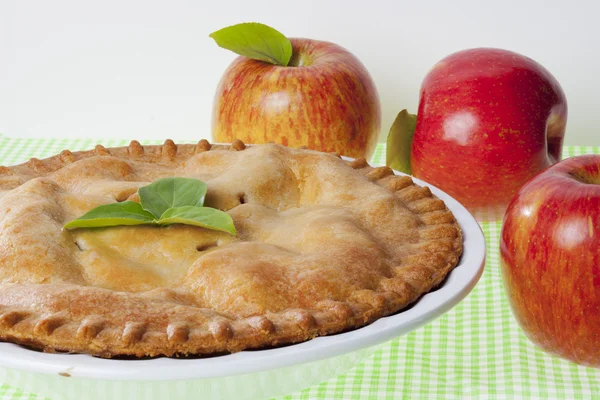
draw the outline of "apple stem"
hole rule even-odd
[[[286,65],[289,67],[302,67],[307,66],[312,64],[310,59],[305,55],[298,54],[298,52],[297,51],[293,51],[292,55],[288,64]]]
[[[553,164],[561,160],[562,158],[563,136],[558,137],[548,137],[547,147],[549,155]]]

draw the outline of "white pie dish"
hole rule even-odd
[[[464,234],[464,251],[459,263],[438,289],[425,295],[408,309],[394,315],[380,319],[365,327],[341,334],[322,337],[298,344],[272,349],[242,352],[209,358],[187,359],[162,358],[138,360],[111,360],[76,354],[50,354],[33,351],[10,343],[0,343],[0,381],[48,397],[52,400],[71,399],[123,399],[132,400],[216,398],[223,399],[265,398],[284,394],[310,386],[346,371],[374,352],[380,344],[412,331],[442,315],[464,299],[476,284],[483,271],[486,249],[484,236],[477,222],[465,208],[444,192],[413,177],[416,184],[429,186],[434,194],[445,202],[458,220]]]

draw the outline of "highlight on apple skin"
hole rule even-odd
[[[546,351],[582,365],[600,368],[600,155],[587,155],[567,159],[551,167],[525,184],[518,192],[508,207],[502,227],[500,248],[502,276],[506,293],[514,316],[528,338],[535,344]]]
[[[293,147],[307,146],[312,149],[328,152],[334,152],[351,157],[370,157],[375,149],[381,127],[381,112],[377,90],[367,70],[357,58],[345,49],[333,43],[308,39],[290,39],[294,51],[289,66],[279,66],[241,56],[235,59],[222,76],[216,92],[213,108],[212,124],[213,140],[226,143],[239,139],[246,143],[261,143],[274,142]]]
[[[457,199],[478,217],[488,215],[492,219],[500,219],[512,197],[525,182],[560,159],[567,118],[567,102],[562,89],[556,79],[543,67],[532,59],[507,50],[486,48],[474,48],[451,54],[436,64],[425,77],[421,87],[418,114],[411,151],[411,169],[415,176],[437,186]]]

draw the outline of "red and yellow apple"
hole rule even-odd
[[[491,214],[493,219],[500,218],[511,198],[525,182],[560,159],[567,116],[567,104],[564,93],[556,79],[541,65],[529,58],[506,50],[486,48],[477,48],[457,52],[438,62],[427,74],[421,86],[418,114],[411,151],[410,165],[413,175],[439,187],[454,197],[475,214],[485,211]]]
[[[501,267],[505,290],[514,316],[529,339],[544,350],[580,364],[600,368],[600,154],[569,158],[551,167],[525,184],[518,192],[508,207],[501,232]]]
[[[261,143],[274,142],[295,147],[303,146],[320,151],[335,152],[352,157],[370,157],[376,145],[380,131],[381,112],[377,91],[369,74],[361,62],[344,48],[332,43],[307,39],[290,39],[293,51],[291,60],[288,66],[275,65],[241,56],[235,59],[222,76],[215,95],[212,126],[213,139],[218,142],[231,142],[236,138],[248,143]]]

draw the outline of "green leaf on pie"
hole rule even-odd
[[[234,235],[237,233],[231,216],[227,213],[214,208],[206,207],[183,206],[181,207],[175,207],[167,210],[156,223],[163,225],[175,224],[177,223],[197,226],[209,229],[227,232]]]
[[[150,224],[154,223],[154,216],[149,212],[143,209],[140,204],[132,201],[123,201],[125,202],[114,203],[98,206],[77,219],[71,221],[64,225],[64,229],[88,228],[106,227],[124,225],[133,225]]]
[[[415,130],[417,116],[409,113],[405,109],[398,114],[388,133],[386,148],[386,165],[393,169],[409,174],[411,173],[411,167],[410,158],[412,142]]]
[[[232,51],[240,55],[282,66],[287,66],[292,56],[292,46],[290,40],[280,32],[266,25],[259,23],[242,23],[221,29],[210,34],[209,36],[214,39],[218,46]]]
[[[207,191],[207,187],[205,183],[194,178],[170,177],[158,180],[149,185],[142,187],[138,190],[141,205],[143,209],[151,213],[158,219],[162,216],[164,212],[173,207],[190,206],[200,207],[203,205],[205,196]]]
[[[139,189],[140,203],[129,201],[102,205],[93,209],[79,218],[69,222],[63,227],[67,229],[106,227],[112,226],[149,224],[156,225],[184,224],[236,234],[236,230],[231,216],[227,213],[213,208],[203,207],[207,187],[204,182],[190,178],[173,177],[161,179]]]

